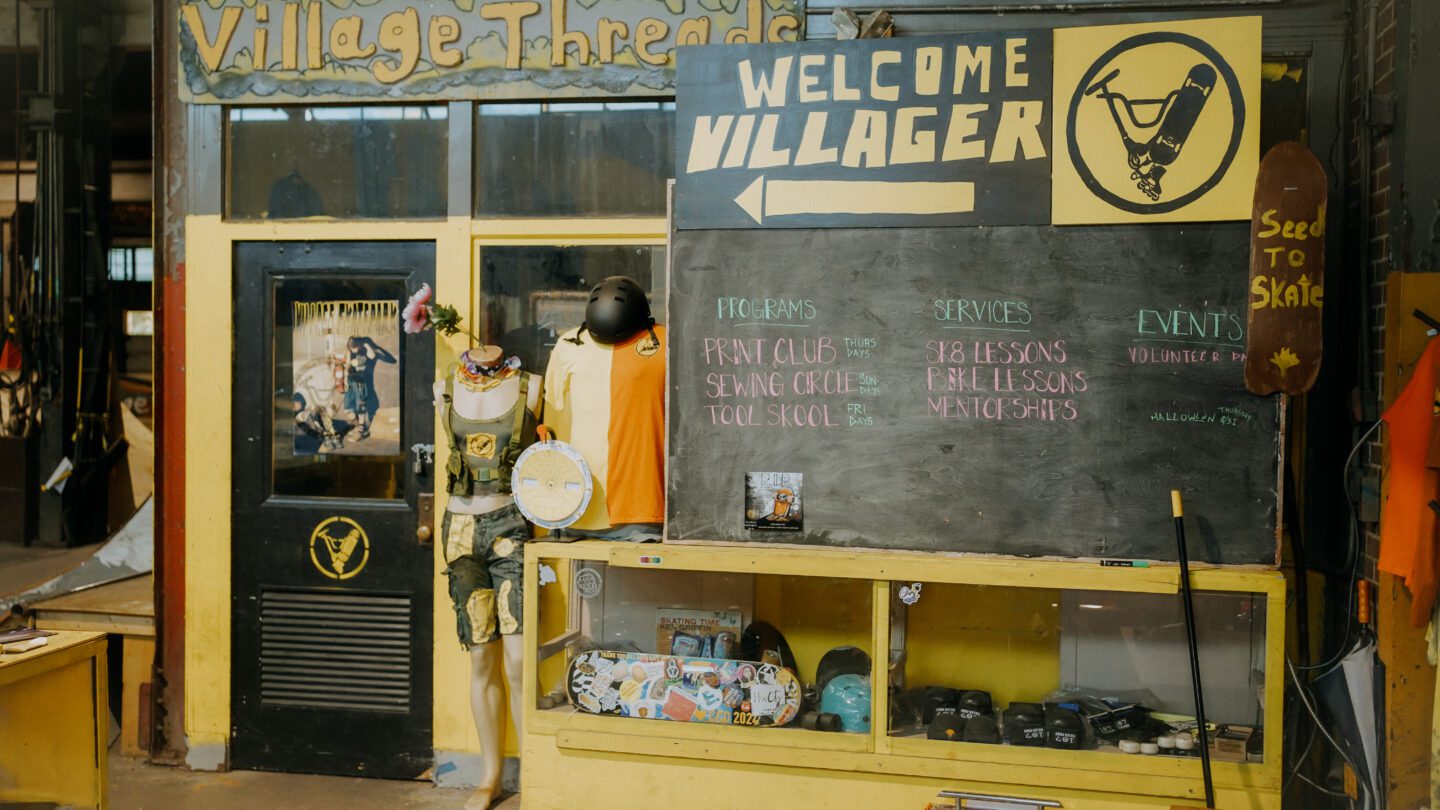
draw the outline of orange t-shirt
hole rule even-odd
[[[573,527],[593,531],[629,523],[662,523],[664,519],[664,423],[666,372],[665,332],[663,326],[655,326],[656,343],[646,329],[622,343],[607,347],[586,333],[579,344],[572,342],[578,330],[569,330],[556,341],[545,375],[545,423],[558,439],[574,445],[590,466],[595,490],[589,507]]]
[[[1431,340],[1403,391],[1382,417],[1387,423],[1390,432],[1388,446],[1389,464],[1386,480],[1386,499],[1383,505],[1380,528],[1381,542],[1378,569],[1403,577],[1415,600],[1412,621],[1423,613],[1422,625],[1428,620],[1437,585],[1435,538],[1436,514],[1427,506],[1437,495],[1437,471],[1428,467],[1426,462],[1436,415],[1437,385],[1440,378],[1440,340]]]

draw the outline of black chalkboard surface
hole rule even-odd
[[[668,305],[670,375],[667,539],[1114,559],[1175,560],[1169,490],[1183,490],[1192,561],[1275,566],[1281,401],[1247,394],[1243,380],[1248,231],[1243,224],[1054,227],[672,232]]]

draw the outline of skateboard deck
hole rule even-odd
[[[593,650],[578,655],[570,665],[566,687],[572,705],[583,712],[649,719],[761,727],[788,725],[798,714],[801,701],[801,686],[792,673],[775,665],[742,661]]]

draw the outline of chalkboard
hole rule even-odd
[[[667,539],[1088,558],[1175,560],[1169,490],[1184,491],[1191,559],[1222,564],[1276,565],[1281,399],[1247,394],[1243,382],[1249,230],[1242,224],[1084,227],[918,228],[875,230],[672,231],[667,305],[670,344]]]

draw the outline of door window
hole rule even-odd
[[[400,445],[403,410],[399,306],[405,295],[403,282],[393,278],[357,278],[334,279],[281,277],[274,285],[273,366],[272,494],[287,496],[386,499],[404,498],[405,477],[402,465],[408,451]]]

